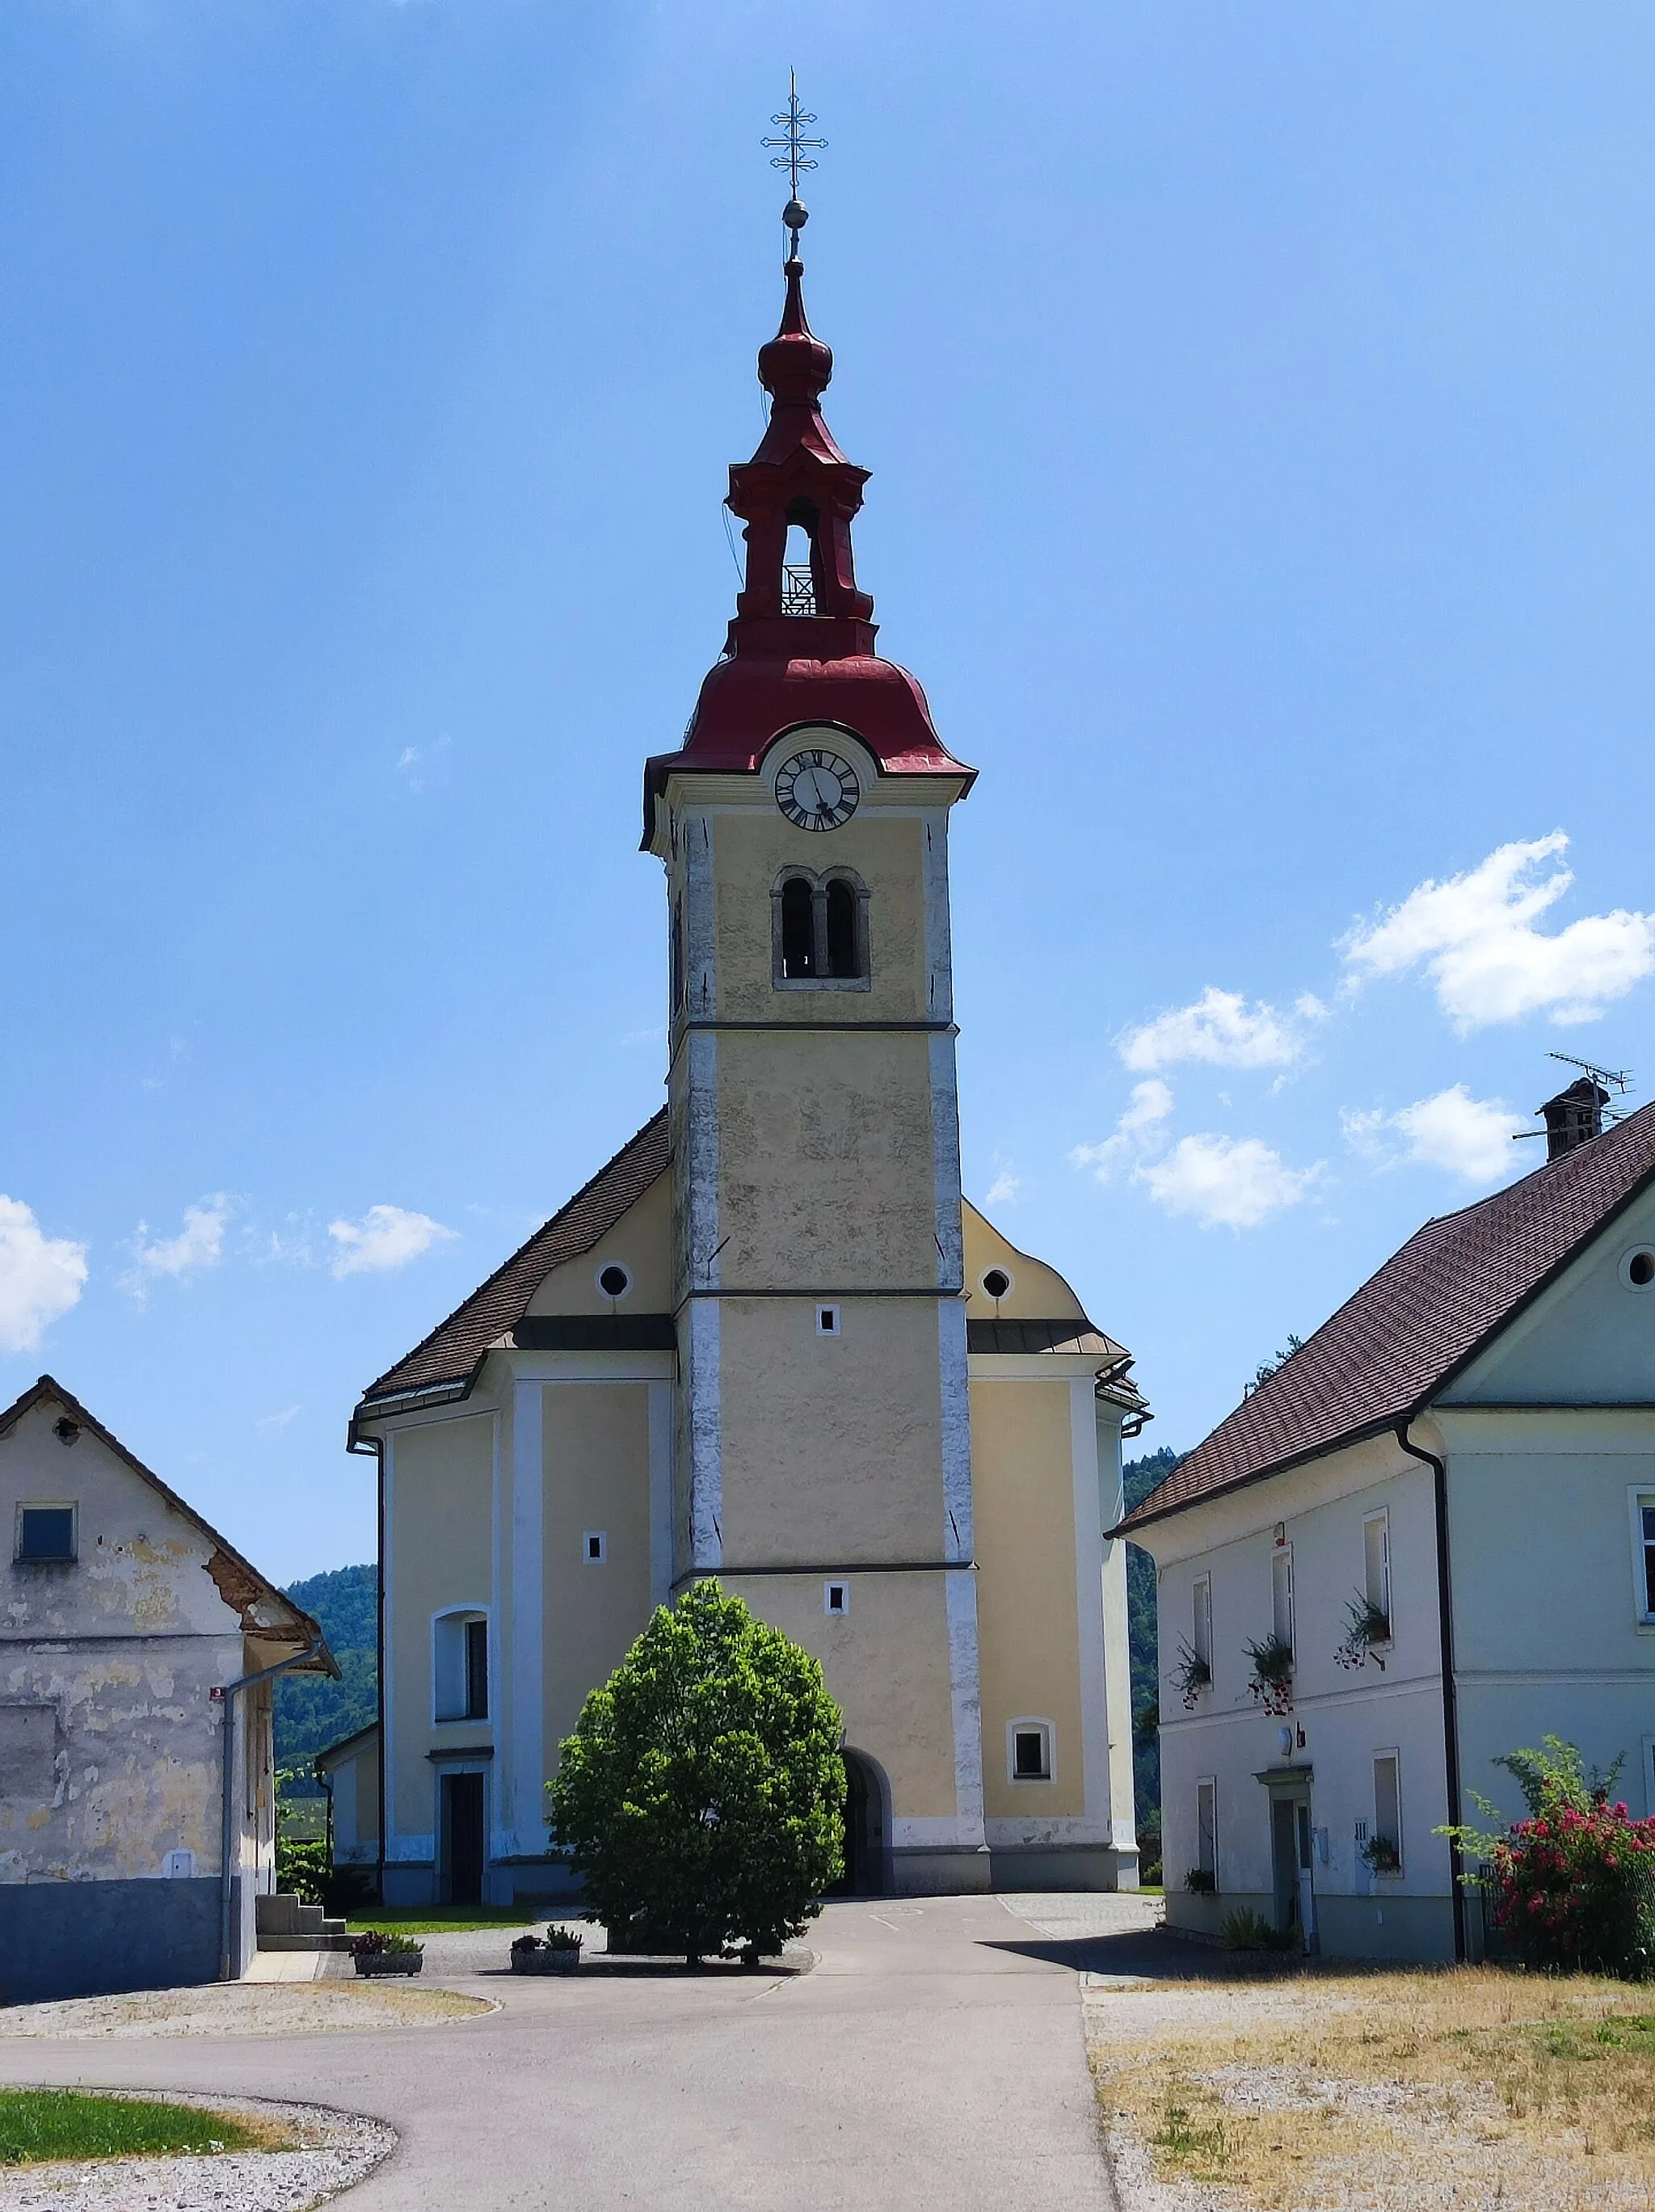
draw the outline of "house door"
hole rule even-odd
[[[1304,1948],[1314,1948],[1316,1925],[1313,1879],[1313,1838],[1309,1797],[1275,1794],[1271,1799],[1272,1868],[1276,1924],[1282,1929],[1297,1926]]]
[[[481,1904],[485,1855],[483,1775],[475,1773],[446,1774],[441,1778],[443,1901],[454,1904]]]

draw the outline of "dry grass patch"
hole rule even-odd
[[[1126,2201],[1292,2209],[1497,2204],[1503,2208],[1655,2207],[1655,1998],[1625,1984],[1583,1977],[1549,1980],[1482,1967],[1436,1971],[1313,1973],[1264,1993],[1235,1984],[1194,1984],[1088,1999],[1088,2028],[1100,2095],[1122,2147]]]

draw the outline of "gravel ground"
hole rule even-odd
[[[168,2102],[201,2106],[280,2123],[298,2140],[294,2149],[62,2162],[0,2170],[0,2212],[307,2212],[366,2179],[396,2147],[396,2130],[377,2120],[318,2106],[157,2091],[153,2096]]]
[[[462,2021],[494,2009],[488,2001],[437,1988],[350,1978],[306,1984],[215,1984],[180,1990],[58,2001],[0,2008],[0,2037],[87,2039],[290,2036],[331,2031],[426,2026],[446,2021]]]

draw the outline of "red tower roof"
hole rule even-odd
[[[646,763],[646,843],[652,831],[653,800],[673,771],[755,772],[774,738],[802,723],[840,724],[860,738],[887,774],[973,775],[937,738],[922,688],[909,672],[874,653],[873,599],[856,584],[851,530],[869,474],[840,453],[821,411],[821,395],[832,376],[832,350],[810,331],[802,296],[803,264],[795,252],[785,264],[786,292],[779,330],[759,352],[759,378],[772,398],[768,424],[754,458],[731,469],[727,505],[745,523],[746,571],[723,656],[706,678],[681,750]],[[809,546],[809,570],[785,563],[789,526],[801,528]]]

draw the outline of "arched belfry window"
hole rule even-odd
[[[789,869],[778,881],[773,891],[773,979],[777,988],[867,988],[870,979],[867,889],[850,870],[834,870],[820,878],[801,869]]]
[[[795,501],[787,508],[785,543],[781,580],[780,609],[783,615],[813,616],[819,611],[817,541],[818,514],[814,505],[805,501]]]

